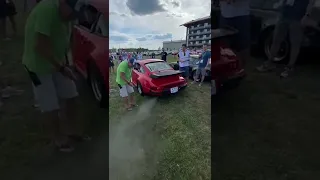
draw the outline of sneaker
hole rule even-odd
[[[192,81],[191,84],[195,84],[196,82],[197,81]]]
[[[199,86],[200,88],[202,85],[202,83],[200,83]]]
[[[285,67],[284,71],[280,74],[280,78],[286,78],[291,74],[293,74],[291,73],[295,70],[293,68],[289,67]]]
[[[256,70],[260,72],[266,72],[274,70],[276,67],[276,66],[269,62],[266,62],[264,63],[260,66],[256,67]]]

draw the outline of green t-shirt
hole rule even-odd
[[[131,81],[132,73],[132,68],[129,67],[128,62],[129,61],[122,61],[119,65],[117,69],[116,82],[121,85],[123,85],[128,84],[121,78],[121,74],[122,72],[126,74],[125,75],[128,81]]]
[[[71,23],[65,22],[60,18],[57,0],[45,0],[47,1],[42,1],[38,4],[34,8],[28,17],[26,22],[25,29],[25,40],[23,58],[22,62],[29,70],[38,74],[48,74],[53,72],[54,68],[49,61],[36,52],[36,37],[37,33],[41,33],[50,37],[53,48],[53,53],[55,56],[56,60],[62,64],[66,62],[65,54],[69,46],[70,41]]]

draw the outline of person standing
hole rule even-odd
[[[273,42],[271,48],[270,56],[267,61],[256,69],[260,72],[266,72],[275,69],[273,62],[280,48],[282,42],[284,41],[288,33],[290,42],[290,60],[288,64],[280,75],[280,77],[285,78],[289,76],[294,70],[294,66],[297,60],[300,51],[301,43],[304,37],[303,32],[303,27],[302,25],[305,19],[308,19],[315,1],[316,0],[283,0],[278,4],[274,6],[280,6],[281,9],[278,21],[275,28],[273,38]]]
[[[179,59],[179,70],[183,72],[182,75],[185,79],[187,81],[188,81],[189,75],[189,67],[190,55],[190,51],[186,49],[186,44],[183,44],[182,47],[182,49],[180,50],[178,55]]]
[[[15,19],[15,15],[17,14],[14,2],[11,0],[0,0],[0,26],[1,30],[0,35],[3,40],[10,40],[10,39],[7,33],[7,25],[6,20],[8,17],[11,24],[13,32],[13,36],[16,36],[17,32],[16,22]]]
[[[79,0],[47,0],[39,2],[31,12],[27,19],[25,27],[25,40],[22,61],[29,76],[33,86],[34,93],[40,109],[43,115],[43,119],[45,127],[58,150],[62,152],[70,152],[74,150],[73,146],[70,144],[70,140],[79,141],[89,140],[90,138],[81,134],[76,126],[79,122],[74,122],[78,120],[76,105],[76,99],[78,95],[77,89],[75,83],[76,77],[71,69],[66,63],[65,54],[70,44],[71,26],[71,22],[75,19],[74,15],[78,13],[77,5]]]
[[[155,58],[155,54],[156,53],[152,52],[151,57],[153,60]]]
[[[232,47],[236,52],[240,59],[241,66],[244,66],[246,60],[250,59],[250,48],[251,44],[250,27],[250,0],[220,0],[220,6],[221,14],[220,23],[220,27],[224,27],[227,26],[232,27],[238,30],[238,32],[231,41],[230,43]]]
[[[133,96],[134,91],[133,87],[134,87],[133,83],[131,82],[132,74],[132,70],[134,63],[135,60],[132,58],[127,61],[122,61],[117,68],[116,81],[120,89],[120,96],[124,99],[125,107],[128,111],[131,111],[133,107],[135,107],[137,106],[135,102],[134,95]]]
[[[211,57],[211,52],[208,50],[207,45],[208,44],[204,44],[203,47],[203,51],[200,57],[201,60],[200,61],[198,65],[198,67],[195,74],[193,78],[194,79],[193,84],[196,83],[197,80],[200,75],[201,75],[201,80],[199,84],[200,87],[204,81],[206,74],[206,68],[208,64],[209,61],[208,61]]]
[[[161,54],[161,59],[165,61],[166,63],[167,61],[167,54],[168,56],[167,52],[164,51],[164,48]]]
[[[115,72],[114,67],[114,59],[113,55],[110,55],[109,58],[109,72],[113,71],[112,72],[114,73]]]
[[[128,55],[123,49],[122,55],[121,53],[122,57],[122,60],[120,61],[126,61],[128,59]]]

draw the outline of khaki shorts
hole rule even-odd
[[[196,74],[197,78],[199,75],[204,76],[206,75],[206,69],[204,68],[199,68],[196,70]]]
[[[60,109],[59,102],[59,100],[64,99],[68,99],[77,97],[78,95],[77,89],[75,83],[71,80],[60,73],[56,72],[51,74],[45,75],[37,75],[37,83],[33,82],[33,89],[35,97],[36,100],[39,105],[40,110],[43,112],[49,112]]]
[[[134,90],[132,86],[128,85],[121,85],[120,92],[120,96],[123,97],[128,97],[129,95],[130,94],[134,92]],[[120,88],[120,85],[119,86]]]

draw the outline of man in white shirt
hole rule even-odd
[[[186,45],[184,43],[182,46],[182,49],[180,50],[178,56],[179,54],[179,70],[183,72],[182,75],[185,79],[187,82],[189,75],[189,67],[190,55],[190,51],[186,49]]]
[[[244,64],[245,60],[250,58],[250,47],[251,43],[250,30],[250,0],[220,0],[220,6],[221,12],[220,25],[221,27],[225,26],[229,26],[234,28],[238,30],[238,32],[236,36],[235,35],[231,42],[232,47],[237,53],[240,58],[242,65]]]

